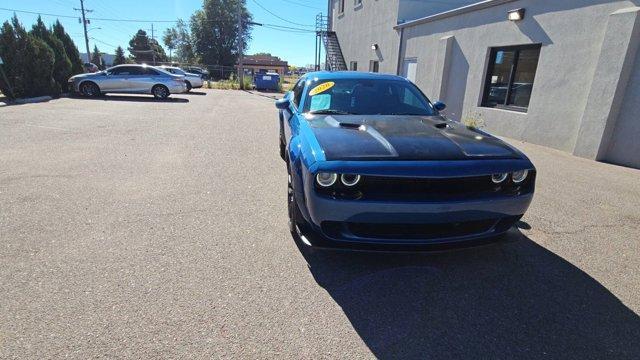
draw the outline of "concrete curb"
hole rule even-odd
[[[24,104],[33,103],[46,102],[52,100],[52,96],[39,96],[41,97],[25,98],[17,99],[12,102],[15,104]]]

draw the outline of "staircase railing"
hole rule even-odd
[[[324,69],[334,71],[347,70],[346,64],[336,33],[329,30],[329,20],[327,16],[323,16],[321,13],[316,16],[316,39],[315,70],[320,70],[322,66],[321,59],[322,48],[324,45],[325,57]]]

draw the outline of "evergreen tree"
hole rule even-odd
[[[245,25],[242,29],[241,40],[245,49],[251,38],[250,34],[252,17],[246,7],[245,0],[204,0],[203,8],[195,12],[191,19],[191,34],[195,53],[203,63],[230,66],[235,65],[238,55],[238,34],[240,30],[238,26],[238,16],[236,11],[239,1],[241,9],[241,20]]]
[[[90,62],[98,66],[98,68],[102,70],[103,69],[103,65],[102,56],[98,48],[97,49],[97,45],[94,45],[93,53],[92,53]]]
[[[63,43],[49,31],[39,15],[35,25],[33,25],[30,35],[35,37],[45,42],[50,47],[54,54],[54,68],[53,77],[57,85],[62,89],[66,88],[68,79],[72,74],[72,66],[70,61],[66,54],[65,48]]]
[[[0,90],[4,94],[10,96],[20,97],[24,91],[21,80],[23,77],[24,64],[22,64],[22,58],[16,54],[18,54],[18,39],[13,27],[8,21],[5,21],[0,30],[0,57],[2,57],[4,64],[2,66],[7,78],[8,83],[5,82],[4,78],[0,77]]]
[[[127,62],[125,57],[123,48],[120,46],[118,46],[115,51],[115,56],[113,64],[114,66],[117,65],[124,64]]]
[[[4,61],[3,68],[13,91],[9,91],[8,84],[0,83],[0,89],[6,94],[12,94],[16,97],[25,97],[45,95],[51,95],[55,96],[59,94],[59,89],[52,77],[54,69],[55,55],[50,47],[40,38],[29,35],[14,13],[11,23],[5,22],[0,31],[0,55]],[[39,26],[37,31],[42,30]]]
[[[79,74],[84,72],[83,65],[77,46],[75,44],[60,22],[57,19],[54,25],[53,24],[52,32],[55,37],[62,42],[67,56],[71,63],[71,74]]]
[[[155,39],[150,39],[144,30],[140,29],[137,32],[130,41],[129,44],[128,50],[131,54],[134,60],[139,63],[153,63],[154,59],[157,62],[163,62],[167,60],[163,49]]]

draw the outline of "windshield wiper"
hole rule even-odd
[[[344,111],[332,109],[325,109],[321,110],[311,111],[308,113],[313,114],[326,114],[345,115],[355,115],[355,113]]]
[[[388,115],[398,115],[403,116],[401,115],[408,116],[428,116],[428,115],[416,113],[391,113]]]

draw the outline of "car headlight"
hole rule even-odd
[[[513,182],[517,184],[522,182],[526,179],[528,174],[528,170],[520,170],[512,173],[512,178]]]
[[[341,180],[342,184],[348,187],[350,187],[354,186],[360,181],[361,177],[360,175],[350,174],[342,174],[341,176]]]
[[[508,173],[500,173],[496,174],[493,174],[491,177],[492,182],[496,184],[499,184],[503,182],[507,179],[508,175]]]
[[[338,177],[336,173],[327,173],[321,172],[316,175],[316,181],[320,186],[325,187],[329,187],[333,185],[337,181],[337,177]]]

